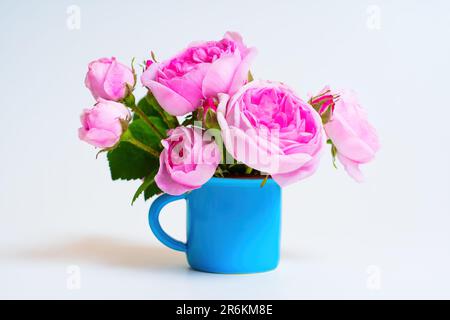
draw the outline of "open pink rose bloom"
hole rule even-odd
[[[279,185],[284,186],[307,177],[316,171],[320,156],[320,152],[324,142],[323,129],[320,117],[316,111],[308,104],[297,97],[293,91],[284,85],[279,83],[263,81],[254,81],[245,86],[227,102],[228,97],[223,96],[218,112],[218,119],[223,133],[222,135],[227,149],[235,158],[251,167],[271,175]]]
[[[194,43],[173,58],[159,63],[151,63],[141,78],[143,85],[149,88],[160,104],[168,113],[178,116],[184,115],[195,110],[200,106],[203,99],[214,97],[219,93],[234,94],[247,80],[251,61],[256,53],[255,48],[248,48],[244,45],[241,37],[236,33],[228,32],[222,40]]]

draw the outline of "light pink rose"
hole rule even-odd
[[[78,132],[80,139],[96,147],[103,148],[108,148],[114,146],[120,139],[122,132],[122,126],[119,119],[128,120],[132,117],[129,111],[122,103],[106,100],[99,98],[96,105],[91,109],[85,109],[80,117],[82,125]]]
[[[332,94],[340,96],[335,103],[335,107],[330,121],[324,125],[327,136],[331,139],[337,150],[337,157],[344,167],[348,174],[358,182],[362,182],[364,178],[358,165],[367,163],[371,161],[380,147],[378,136],[374,128],[368,121],[366,112],[360,105],[353,91],[347,90],[343,90]]]
[[[180,126],[168,132],[168,138],[162,141],[164,148],[160,155],[160,165],[158,173],[155,177],[155,181],[160,189],[166,193],[173,195],[179,195],[191,190],[199,188],[212,177],[217,167],[220,160],[220,152],[215,142],[208,139],[203,139],[201,130],[190,128]]]
[[[308,104],[300,99],[291,89],[280,83],[264,81],[253,81],[241,88],[227,103],[228,97],[221,94],[217,115],[226,149],[234,158],[257,170],[270,174],[279,185],[284,186],[310,176],[317,168],[324,139],[322,123],[319,114]]]
[[[88,67],[88,71],[86,75],[85,82],[86,87],[90,90],[95,99],[99,98],[116,101],[123,99],[126,94],[126,83],[134,87],[135,82],[133,73],[131,69],[117,61],[113,56],[111,59],[107,58],[101,58],[90,63]]]
[[[201,105],[203,99],[215,97],[220,93],[234,94],[242,85],[247,82],[250,63],[256,53],[256,49],[245,46],[240,35],[236,33],[227,32],[222,40],[197,43],[192,44],[182,52],[170,59],[160,63],[152,63],[144,73],[141,78],[143,85],[149,88],[161,106],[169,113],[176,116],[181,116],[193,111]]]

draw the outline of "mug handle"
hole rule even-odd
[[[170,248],[179,251],[186,252],[187,247],[186,243],[177,240],[168,235],[162,228],[159,221],[159,216],[162,209],[165,205],[174,201],[187,198],[185,194],[176,196],[171,195],[167,194],[163,194],[156,199],[152,204],[149,210],[149,216],[148,216],[150,228],[158,240],[165,245]]]

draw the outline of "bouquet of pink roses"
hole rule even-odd
[[[169,59],[160,62],[153,56],[145,62],[140,80],[148,90],[147,95],[137,102],[133,94],[137,79],[134,66],[128,67],[112,58],[103,58],[90,63],[85,82],[96,101],[94,107],[83,111],[79,138],[107,153],[112,179],[141,180],[141,184],[133,197],[133,203],[142,193],[146,199],[161,192],[177,195],[199,188],[212,177],[264,177],[263,184],[269,176],[282,187],[310,176],[316,171],[321,153],[328,144],[334,160],[338,159],[350,176],[361,182],[363,177],[358,166],[372,160],[379,147],[378,137],[353,93],[348,90],[336,91],[326,87],[316,95],[309,97],[307,102],[298,97],[294,91],[283,83],[253,79],[250,69],[251,63],[256,54],[255,48],[247,47],[238,33],[228,32],[221,41],[196,42]]]

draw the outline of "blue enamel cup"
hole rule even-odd
[[[251,273],[268,271],[276,268],[279,261],[281,213],[281,189],[272,179],[268,179],[265,185],[261,187],[262,179],[212,178],[200,188],[179,196],[164,194],[158,197],[152,204],[149,211],[149,222],[151,229],[160,242],[172,249],[185,252],[190,266],[196,270],[217,273]],[[167,204],[180,199],[185,199],[187,210],[187,243],[180,242],[169,236],[161,227],[159,217],[162,208]]]

